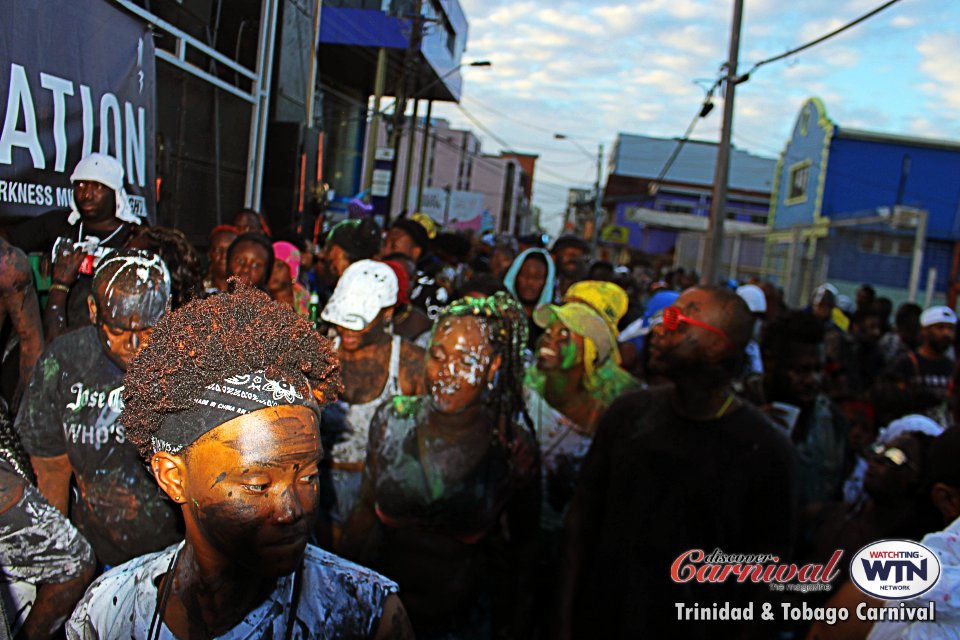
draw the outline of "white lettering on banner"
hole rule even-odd
[[[55,159],[55,171],[64,172],[68,145],[65,127],[65,118],[66,114],[64,95],[74,95],[73,82],[45,73],[40,73],[41,87],[52,91],[54,100],[54,137],[56,154]]]
[[[53,187],[48,185],[26,183],[2,180],[0,180],[0,202],[4,202],[16,204],[26,204],[51,206],[54,201],[54,194]]]
[[[126,167],[127,183],[145,188],[147,171],[146,152],[146,108],[124,101],[122,106],[114,94],[108,92],[99,97],[99,152],[112,154]],[[46,160],[37,121],[34,97],[29,84],[27,70],[21,65],[11,62],[5,112],[0,139],[0,164],[12,164],[14,147],[29,150],[34,169],[46,170]],[[76,95],[74,82],[45,72],[39,72],[40,88],[50,92],[53,104],[52,137],[54,144],[54,170],[61,173],[67,171],[68,139],[66,125],[71,105]],[[94,100],[89,86],[79,83],[80,111],[83,133],[81,157],[88,155],[93,151],[95,114]]]
[[[93,113],[91,92],[89,87],[81,84],[80,89],[82,110],[83,134],[82,150],[81,157],[85,157],[92,152],[93,131],[94,127],[93,120]],[[129,173],[127,176],[128,182],[132,177]]]
[[[111,113],[114,132],[114,142],[115,152],[114,156],[123,166],[123,151],[121,146],[122,136],[120,107],[116,96],[108,92],[102,95],[100,103],[100,141],[99,152],[102,154],[110,154],[110,127]]]
[[[59,187],[56,190],[56,199],[57,207],[61,207],[66,208],[70,207],[73,200],[73,188]]]
[[[25,70],[21,65],[11,64],[7,104],[3,130],[0,134],[0,164],[12,164],[12,149],[15,145],[29,150],[35,169],[45,169],[45,157],[38,137],[35,109]],[[16,129],[20,119],[21,110],[24,117],[24,130]]]

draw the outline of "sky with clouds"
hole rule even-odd
[[[667,137],[682,135],[727,56],[733,0],[460,0],[470,24],[465,60],[491,60],[492,68],[464,68],[463,108],[514,150],[540,154],[534,184],[534,203],[544,211],[544,225],[554,234],[559,227],[568,187],[592,187],[597,165],[583,151],[595,154],[599,143],[609,152],[618,132]],[[839,125],[885,132],[960,140],[960,2],[953,0],[903,0],[834,39],[785,60],[762,67],[737,88],[733,140],[736,147],[774,158],[782,149],[802,102],[811,95],[823,98],[830,118]],[[739,70],[813,39],[883,4],[882,0],[745,0]],[[485,153],[498,154],[502,145],[472,123],[456,105],[436,103],[433,113],[479,135]],[[698,123],[693,138],[718,141],[723,101],[717,98],[715,111]],[[554,140],[553,132],[561,132],[573,140]]]

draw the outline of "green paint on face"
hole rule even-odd
[[[561,357],[562,355],[561,367],[564,371],[573,368],[576,364],[577,349],[575,343],[571,340],[565,343],[561,348]]]

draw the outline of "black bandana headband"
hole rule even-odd
[[[163,451],[176,454],[216,427],[237,417],[266,408],[284,405],[299,405],[312,409],[319,418],[321,408],[309,392],[305,398],[290,382],[269,377],[261,370],[252,373],[235,375],[207,386],[198,397],[193,399],[195,406],[183,411],[168,414],[152,438],[153,452]]]

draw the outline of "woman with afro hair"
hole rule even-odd
[[[160,487],[182,510],[186,526],[185,540],[160,552],[141,556],[104,574],[88,590],[68,624],[69,638],[360,638],[409,637],[409,625],[394,582],[307,544],[317,503],[318,464],[323,453],[318,430],[320,406],[336,398],[341,389],[339,365],[330,343],[288,308],[271,301],[267,295],[232,278],[228,293],[192,302],[164,317],[125,377],[123,422],[127,437],[138,446]]]

